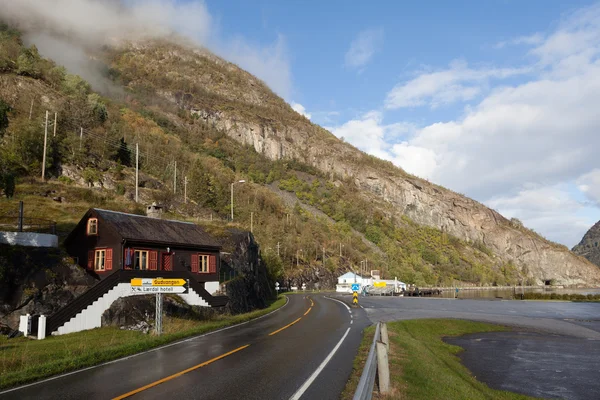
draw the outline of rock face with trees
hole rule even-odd
[[[57,114],[57,134],[49,136],[45,167],[47,176],[67,184],[83,183],[110,200],[133,197],[135,150],[138,146],[143,199],[166,204],[173,213],[216,224],[226,222],[230,213],[232,189],[235,200],[233,223],[244,229],[251,229],[269,270],[282,282],[330,285],[335,275],[367,265],[382,271],[385,277],[423,285],[451,285],[457,282],[479,285],[538,283],[553,279],[558,284],[600,284],[600,269],[593,264],[473,200],[404,172],[390,163],[365,154],[300,115],[256,77],[206,51],[178,43],[177,39],[127,43],[103,48],[93,55],[104,75],[117,89],[100,96],[87,82],[49,60],[41,58],[34,46],[24,47],[19,31],[3,26],[0,35],[0,135],[0,169],[20,179],[40,174],[43,148],[41,129],[46,109]]]

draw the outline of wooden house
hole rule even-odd
[[[211,292],[218,288],[221,245],[200,227],[194,223],[154,218],[94,208],[88,210],[76,227],[67,237],[64,244],[67,251],[80,265],[103,280],[117,270],[148,271],[160,271],[165,277],[177,275],[177,271],[190,271],[197,281],[205,283],[205,287]]]

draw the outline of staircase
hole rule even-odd
[[[127,297],[132,295],[130,282],[132,278],[149,278],[168,277],[175,274],[180,278],[189,279],[189,293],[179,295],[187,304],[206,307],[221,307],[226,305],[228,301],[227,296],[212,296],[205,289],[203,283],[196,281],[196,277],[189,272],[166,273],[165,271],[132,271],[118,270],[94,286],[48,318],[46,330],[47,334],[65,334],[100,327],[102,314],[120,297]]]

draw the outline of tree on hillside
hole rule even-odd
[[[1,99],[0,100],[0,136],[1,138],[4,134],[9,124],[8,114],[11,110],[11,109],[10,105],[5,102]]]
[[[120,140],[120,144],[118,149],[113,160],[117,162],[121,162],[119,163],[124,166],[131,167],[131,151],[128,147],[123,137]]]
[[[39,78],[42,76],[42,72],[41,57],[36,46],[32,45],[31,47],[22,49],[20,54],[17,60],[17,74],[27,76],[34,78]]]

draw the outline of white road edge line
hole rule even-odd
[[[207,336],[230,329],[238,327],[263,318],[284,308],[289,302],[289,297],[286,295],[286,302],[283,306],[264,315],[245,322],[233,325],[203,334],[195,336],[145,351],[93,366],[58,375],[28,384],[9,389],[4,391],[0,391],[0,395],[19,390],[61,378],[104,366],[127,360],[141,355],[191,341],[200,338]]]
[[[325,297],[325,298],[335,301],[336,301],[342,304],[346,307],[349,312],[351,312],[351,310],[349,306],[344,302],[340,300],[336,299],[326,296]]]
[[[322,371],[337,351],[347,336],[351,328],[348,328],[345,333],[341,339],[334,348],[325,359],[314,372],[294,394],[290,398],[290,400],[299,400],[304,393],[310,386]]]

